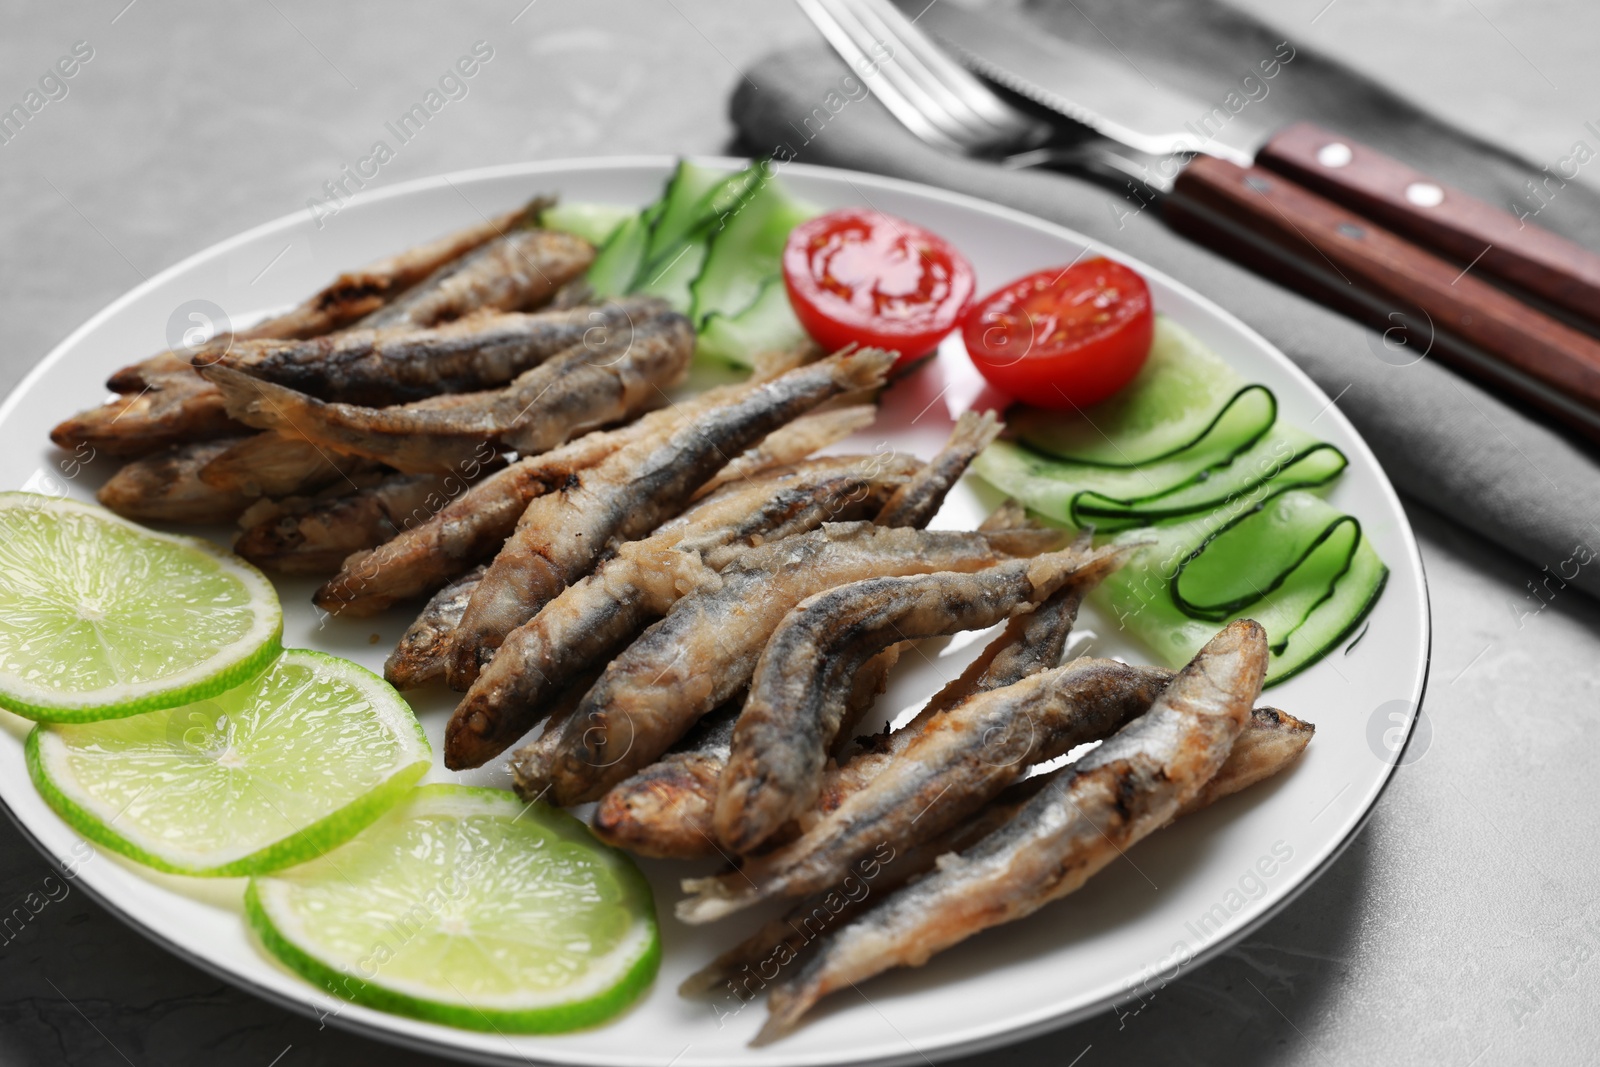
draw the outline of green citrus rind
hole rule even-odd
[[[635,909],[630,938],[641,941],[641,949],[620,968],[614,980],[595,994],[521,1009],[472,1004],[463,997],[429,997],[383,985],[380,981],[358,977],[350,965],[329,960],[285,932],[283,923],[273,918],[285,879],[252,878],[245,895],[245,918],[264,949],[286,967],[319,988],[362,1006],[457,1028],[506,1034],[552,1034],[586,1028],[610,1019],[630,1006],[654,980],[660,964],[662,950],[650,886],[629,857],[596,841],[581,822],[562,811],[543,804],[525,806],[509,793],[499,790],[434,783],[414,790],[411,803],[391,813],[391,818],[403,818],[417,806],[477,797],[504,806],[510,813],[528,813],[569,839],[584,838],[597,854],[609,857],[611,870],[620,878]]]
[[[431,765],[431,749],[408,704],[377,675],[350,661],[312,650],[286,650],[282,657],[326,662],[364,681],[374,692],[392,694],[392,704],[404,710],[417,745],[419,758],[402,764],[371,789],[345,805],[244,856],[215,864],[178,862],[142,847],[114,829],[105,818],[68,793],[47,767],[47,757],[42,748],[54,726],[91,724],[36,724],[25,740],[25,758],[31,780],[47,804],[86,839],[153,869],[173,874],[201,877],[235,877],[266,873],[307,861],[344,843],[405,799]]]
[[[99,507],[65,499],[24,492],[0,492],[0,522],[8,510],[17,508],[87,516],[104,525],[133,532],[153,544],[175,547],[193,556],[197,569],[223,573],[239,582],[257,619],[245,636],[198,662],[181,667],[169,677],[140,683],[125,683],[71,695],[23,681],[8,667],[0,663],[0,706],[21,716],[40,722],[82,723],[122,717],[186,704],[218,694],[257,674],[281,652],[282,612],[274,586],[261,572],[242,559],[202,539],[151,531]]]

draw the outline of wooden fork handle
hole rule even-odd
[[[1316,278],[1340,309],[1365,308],[1369,322],[1420,315],[1426,320],[1429,342],[1435,330],[1480,354],[1471,372],[1569,422],[1600,423],[1600,342],[1533,308],[1457,266],[1275,173],[1201,156],[1184,167],[1162,209],[1172,226],[1259,268],[1275,270],[1272,261],[1292,263]],[[1456,346],[1442,346],[1439,354],[1447,356]]]
[[[1301,185],[1378,223],[1419,245],[1519,289],[1589,323],[1600,324],[1600,256],[1546,230],[1530,221],[1545,201],[1558,195],[1567,178],[1555,173],[1529,195],[1520,217],[1444,184],[1376,150],[1310,123],[1296,123],[1276,133],[1257,154],[1256,165],[1289,177]]]

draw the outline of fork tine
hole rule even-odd
[[[964,116],[953,113],[944,101],[925,86],[926,77],[916,77],[915,61],[907,62],[903,48],[896,48],[897,42],[874,31],[862,18],[859,9],[846,0],[818,0],[830,13],[835,21],[862,52],[888,50],[887,61],[874,61],[875,71],[867,83],[874,89],[888,83],[921,113],[923,119],[940,130],[947,138],[963,151],[970,151],[972,143],[993,134],[963,121]]]
[[[1025,122],[1013,108],[953,59],[919,27],[889,0],[841,0],[845,5],[854,9],[862,21],[895,49],[895,60],[919,81],[928,92],[941,100],[952,115],[960,118],[987,140],[1016,134]]]
[[[866,80],[872,92],[899,121],[921,140],[942,149],[966,152],[966,146],[924,115],[923,110],[883,78],[871,78]],[[829,43],[853,69],[864,70],[876,64],[881,74],[882,66],[876,59],[868,56],[863,48],[857,45],[851,34],[822,0],[794,0]]]

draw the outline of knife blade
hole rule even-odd
[[[1521,298],[1594,328],[1600,326],[1600,256],[1345,136],[1302,122],[1271,132],[1221,103],[1210,103],[1150,80],[1130,63],[1045,33],[1020,16],[987,8],[981,14],[946,1],[924,9],[917,20],[975,74],[1035,104],[1140,153],[1157,157],[1170,179],[1184,159],[1197,153],[1273,171],[1390,229],[1423,248],[1497,280]]]

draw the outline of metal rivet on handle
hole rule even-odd
[[[1265,193],[1271,190],[1272,186],[1270,182],[1262,178],[1252,175],[1245,177],[1245,185],[1252,190],[1258,193]]]
[[[1405,198],[1413,205],[1424,207],[1431,207],[1438,206],[1444,200],[1444,190],[1436,183],[1419,181],[1409,184],[1405,190]]]
[[[1338,233],[1346,237],[1357,239],[1364,237],[1364,230],[1360,227],[1354,224],[1347,222],[1341,222],[1336,228]]]
[[[1339,168],[1348,165],[1353,159],[1353,152],[1349,145],[1341,142],[1332,142],[1319,149],[1316,158],[1321,165],[1331,168]]]

